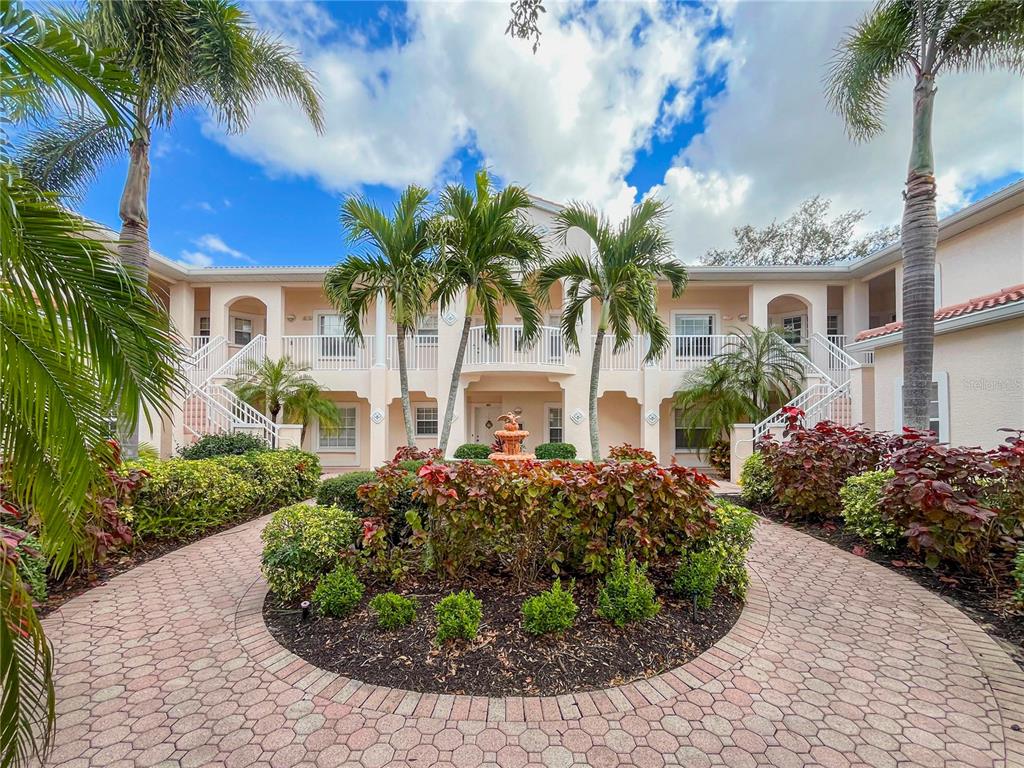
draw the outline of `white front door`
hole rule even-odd
[[[505,412],[501,405],[474,405],[474,416],[472,442],[489,445],[495,441],[494,432],[501,428],[499,417]]]

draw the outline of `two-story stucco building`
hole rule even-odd
[[[896,245],[855,262],[838,265],[761,268],[690,266],[690,284],[681,298],[673,299],[667,285],[660,287],[658,307],[673,336],[668,351],[652,364],[644,365],[645,340],[639,336],[623,350],[605,349],[601,365],[599,412],[602,443],[606,446],[627,442],[652,450],[665,462],[702,464],[676,420],[672,399],[685,375],[721,351],[729,334],[743,333],[752,326],[779,328],[806,358],[806,388],[799,402],[815,417],[860,421],[881,430],[900,427],[902,266]],[[406,440],[400,405],[395,324],[382,303],[364,320],[362,343],[351,336],[321,290],[326,267],[193,268],[153,255],[152,287],[165,301],[178,332],[193,345],[189,364],[190,394],[173,415],[144,436],[167,454],[200,432],[246,429],[273,435],[280,445],[298,442],[298,427],[272,425],[239,403],[223,385],[253,359],[287,356],[308,370],[339,409],[339,426],[309,429],[303,447],[319,454],[326,469],[369,468],[387,459]],[[937,311],[935,425],[942,438],[956,443],[992,445],[1000,439],[998,427],[1024,427],[1024,182],[1019,182],[941,221],[936,272]],[[587,412],[593,311],[582,318],[580,353],[570,352],[558,328],[563,295],[557,285],[550,293],[546,325],[535,345],[523,346],[519,317],[506,308],[497,343],[489,343],[480,327],[472,331],[459,386],[450,450],[465,442],[490,442],[500,413],[518,410],[532,442],[563,441],[574,443],[582,457],[589,452]],[[408,343],[410,387],[419,446],[436,445],[462,324],[462,306],[457,303],[428,315]],[[531,216],[542,231],[550,231],[558,206],[537,198]],[[574,230],[567,247],[581,252],[590,248],[588,238]],[[756,430],[738,431],[736,440],[748,440]],[[564,248],[551,240],[551,253]]]

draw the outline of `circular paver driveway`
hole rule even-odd
[[[762,523],[750,558],[755,581],[741,622],[713,649],[679,670],[621,689],[542,699],[437,696],[369,686],[317,670],[279,647],[268,634],[259,615],[265,587],[258,573],[259,532],[264,521],[254,521],[146,564],[70,602],[44,622],[57,654],[58,733],[53,763],[78,766],[423,765],[634,765],[652,768],[663,764],[749,766],[1024,766],[1024,739],[1018,729],[1024,710],[1024,677],[1004,652],[963,614],[900,576],[784,527]]]

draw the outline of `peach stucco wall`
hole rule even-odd
[[[937,250],[941,296],[937,296],[938,306],[944,306],[961,302],[1010,286],[1024,283],[1024,207],[1020,207],[941,243]]]

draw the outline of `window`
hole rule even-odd
[[[548,442],[564,442],[563,417],[563,409],[559,406],[549,406],[547,409],[547,426],[548,434],[547,436]]]
[[[804,332],[804,315],[796,315],[782,318],[781,334],[786,341],[791,344],[799,344],[803,342]]]
[[[832,337],[842,335],[841,324],[840,319],[842,318],[837,314],[829,314],[827,317],[827,336]]]
[[[321,358],[337,359],[342,358],[354,358],[356,353],[354,338],[348,336],[346,326],[341,316],[337,314],[324,314],[317,315],[317,334],[323,338],[319,339],[319,350]]]
[[[674,450],[678,452],[683,451],[695,451],[707,444],[709,430],[705,428],[687,428],[683,418],[684,414],[682,410],[674,409]]]
[[[338,405],[337,409],[338,413],[338,423],[333,426],[320,425],[319,430],[319,449],[324,450],[355,450],[357,442],[357,407],[353,405]]]
[[[414,413],[415,433],[417,437],[436,437],[438,434],[438,408],[435,406],[416,406]]]
[[[246,345],[250,343],[252,339],[253,329],[253,322],[250,318],[235,317],[232,319],[233,337],[233,341],[235,345]]]
[[[946,443],[950,441],[949,430],[949,407],[948,374],[943,371],[936,371],[933,376],[928,411],[929,421],[928,428],[936,433],[940,441]],[[901,378],[896,381],[894,424],[896,432],[903,428],[903,382]]]
[[[436,344],[438,333],[438,318],[436,314],[426,315],[420,319],[416,332],[419,337],[421,342],[432,342]],[[424,337],[432,337],[429,339]]]
[[[198,335],[202,337],[209,337],[211,332],[210,327],[210,316],[200,316],[198,319]]]
[[[677,357],[699,357],[706,358],[711,356],[712,346],[712,341],[710,337],[714,331],[714,315],[705,313],[697,314],[679,314],[674,315],[673,319],[675,340],[675,353]]]

